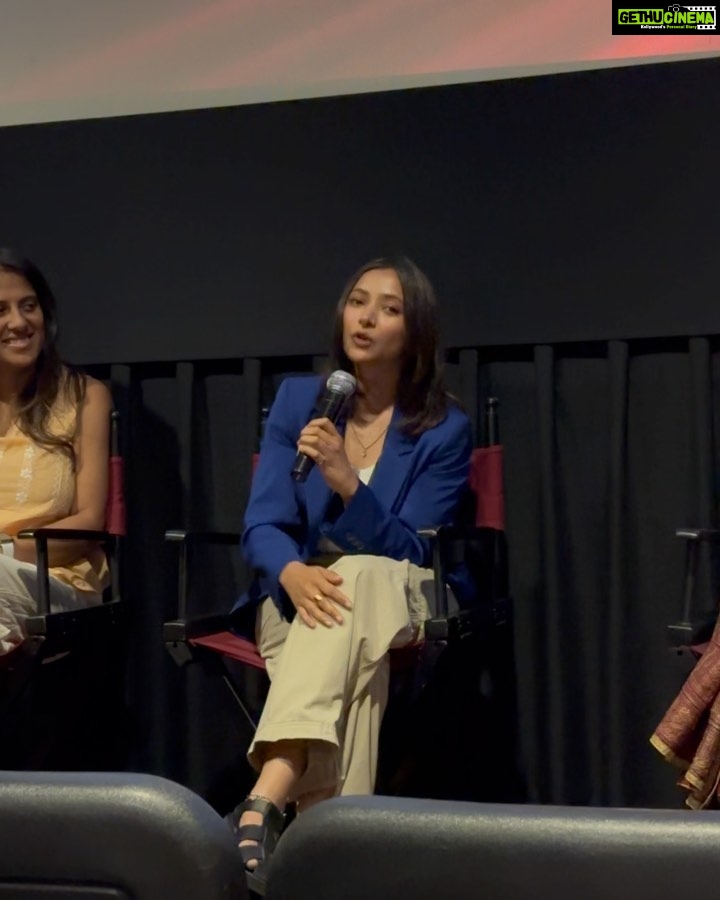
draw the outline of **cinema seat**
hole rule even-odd
[[[149,775],[127,774],[2,772],[0,778],[0,900],[245,900],[248,895],[242,863],[227,825],[200,797],[173,782]]]
[[[270,866],[266,900],[440,900],[535,900],[554,897],[581,900],[676,900],[682,896],[715,897],[720,879],[720,812],[693,813],[689,811],[563,807],[418,800],[377,797],[340,798],[322,803],[297,818],[281,839]]]

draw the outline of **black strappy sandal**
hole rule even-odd
[[[249,889],[255,893],[264,896],[267,876],[267,863],[278,842],[285,823],[285,816],[276,805],[266,798],[256,795],[250,795],[226,817],[238,842],[250,841],[254,843],[238,846],[246,871]],[[259,825],[239,825],[240,817],[249,810],[262,814],[263,822]],[[256,868],[248,868],[248,863],[257,862]]]

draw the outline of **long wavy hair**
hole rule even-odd
[[[444,368],[439,345],[439,330],[435,292],[428,278],[413,261],[404,256],[376,258],[364,264],[349,279],[338,302],[333,331],[331,356],[333,370],[339,368],[354,374],[354,366],[343,349],[343,312],[349,296],[363,274],[374,269],[391,269],[396,272],[402,289],[406,341],[396,404],[403,416],[399,428],[408,436],[417,436],[440,422],[446,417],[449,406],[458,402],[447,391],[444,375]],[[352,415],[351,404],[346,413]]]
[[[14,272],[22,276],[28,282],[37,298],[44,317],[44,345],[36,361],[33,373],[20,396],[15,421],[19,429],[33,441],[51,451],[60,452],[68,456],[75,466],[74,434],[56,435],[50,429],[50,419],[52,410],[57,401],[66,402],[79,409],[84,400],[86,389],[86,379],[83,373],[63,363],[57,350],[58,328],[55,298],[42,272],[29,260],[10,248],[0,248],[0,270]]]

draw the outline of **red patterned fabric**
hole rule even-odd
[[[663,717],[650,739],[651,743],[667,761],[684,770],[678,785],[686,791],[685,803],[693,809],[720,808],[720,620],[717,621],[711,640],[706,644],[692,649],[700,655],[700,660],[691,672],[681,690]]]

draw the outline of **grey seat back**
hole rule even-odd
[[[0,772],[0,896],[22,900],[167,900],[245,900],[248,895],[243,867],[231,834],[221,817],[201,798],[179,785],[155,776],[106,773],[37,773]]]
[[[267,900],[487,900],[535,900],[556,897],[590,900],[676,900],[691,890],[697,896],[716,896],[720,882],[720,812],[615,809],[467,803],[372,797],[334,799],[305,812],[289,827],[272,859]]]

